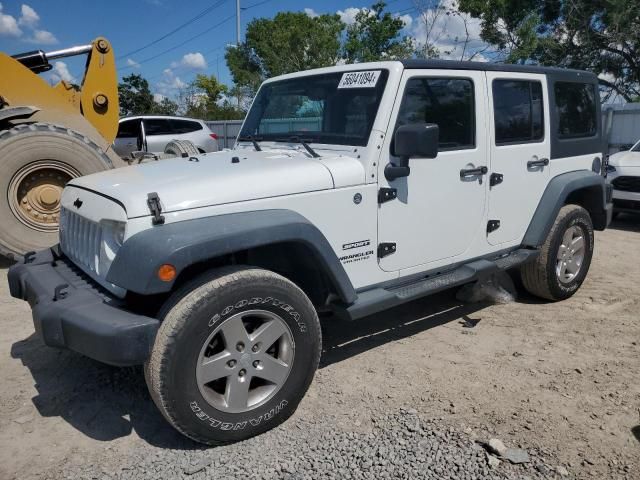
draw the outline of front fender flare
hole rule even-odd
[[[248,249],[283,242],[298,242],[305,245],[313,253],[315,262],[326,274],[343,302],[350,304],[354,302],[357,296],[346,272],[324,235],[308,220],[296,212],[278,209],[235,213],[188,220],[157,226],[133,235],[120,248],[107,275],[107,281],[130,291],[145,295],[163,293],[171,290],[174,282],[162,282],[155,273],[162,264],[172,264],[179,275],[186,267],[224,255]]]

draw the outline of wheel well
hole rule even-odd
[[[573,204],[581,206],[587,210],[595,224],[597,223],[602,215],[602,189],[598,184],[593,186],[585,187],[574,191],[569,194],[565,201],[565,204]]]
[[[280,274],[294,283],[305,292],[316,308],[323,306],[327,301],[328,297],[336,291],[327,276],[317,264],[315,254],[311,248],[299,242],[283,242],[243,250],[191,265],[181,272],[174,285],[173,291],[193,277],[212,269],[228,265],[244,265],[262,268]]]

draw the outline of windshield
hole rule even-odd
[[[269,83],[262,86],[248,114],[239,137],[252,137],[257,140],[286,141],[296,136],[307,142],[343,145],[366,146],[387,80],[388,71],[384,70],[340,72],[321,75],[309,76]]]
[[[640,152],[640,141],[639,141],[635,144],[636,145],[632,147],[631,151],[634,152]]]

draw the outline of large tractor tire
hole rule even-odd
[[[90,139],[70,129],[45,123],[20,124],[8,130],[0,131],[0,191],[4,194],[0,201],[0,254],[14,258],[29,251],[44,249],[57,243],[61,193],[66,183],[74,178],[109,169],[114,167],[113,161]]]

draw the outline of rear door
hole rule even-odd
[[[489,194],[489,224],[499,221],[499,228],[487,232],[488,242],[492,245],[519,243],[524,235],[550,177],[550,128],[547,84],[545,75],[534,74],[495,72],[487,72],[491,119],[491,165],[494,181]]]
[[[148,152],[157,153],[162,153],[169,142],[177,137],[177,136],[173,134],[169,119],[163,118],[144,118],[144,127]]]

